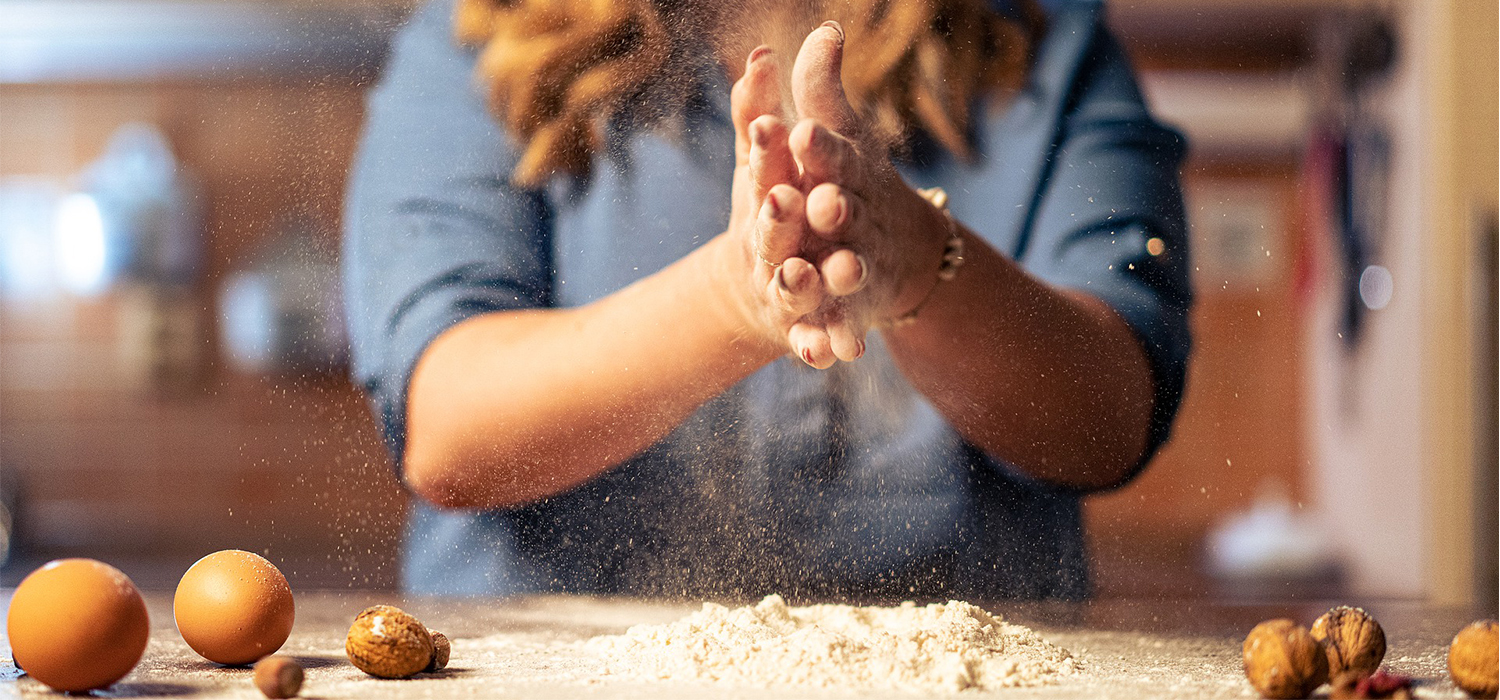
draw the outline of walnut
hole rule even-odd
[[[428,667],[434,657],[434,646],[430,633],[420,621],[398,608],[377,604],[361,612],[355,619],[346,639],[346,652],[352,664],[370,675],[385,678],[405,678],[422,671]]]
[[[1312,636],[1307,629],[1287,619],[1275,619],[1258,624],[1247,636],[1243,645],[1243,662],[1246,675],[1252,685],[1263,697],[1275,699],[1306,698],[1315,689],[1328,680],[1328,658],[1322,646]]]
[[[1362,609],[1346,606],[1340,606],[1330,610],[1315,621],[1310,630],[1312,637],[1325,646],[1330,676],[1335,677],[1351,672],[1360,676],[1369,676],[1378,669],[1386,651],[1386,640],[1382,627]]]
[[[1448,668],[1455,684],[1473,698],[1496,698],[1497,689],[1500,685],[1500,648],[1497,644],[1497,623],[1494,619],[1471,623],[1457,634],[1451,644],[1448,657]]]

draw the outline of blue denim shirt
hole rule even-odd
[[[403,582],[411,593],[465,594],[561,591],[680,595],[789,593],[1080,598],[1089,590],[1078,493],[1034,481],[969,444],[898,371],[876,333],[861,361],[818,372],[791,358],[774,362],[705,405],[666,439],[570,493],[505,511],[442,511],[418,502],[408,524]],[[367,122],[346,205],[345,277],[355,376],[367,391],[393,454],[402,454],[407,383],[422,351],[440,332],[476,314],[519,308],[577,306],[599,299],[679,258],[726,228],[734,155],[725,76],[706,70],[702,101],[688,113],[686,136],[617,129],[588,186],[522,191],[507,183],[519,151],[488,113],[473,74],[475,54],[452,43],[449,0],[439,0],[420,12],[398,36],[386,72],[369,98]],[[1187,241],[1177,171],[1185,143],[1149,116],[1122,50],[1103,25],[1099,3],[1056,3],[1028,82],[1012,102],[979,125],[979,161],[964,164],[920,144],[902,173],[915,186],[946,188],[958,219],[1045,282],[1098,295],[1126,320],[1146,349],[1157,387],[1150,451],[1165,439],[1181,394],[1189,346]],[[1163,255],[1147,253],[1152,236],[1166,243]]]

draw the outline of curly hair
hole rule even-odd
[[[733,9],[712,0],[458,0],[453,27],[458,42],[481,48],[475,73],[486,89],[490,109],[524,147],[511,179],[521,187],[539,187],[558,172],[587,177],[595,155],[603,149],[606,125],[646,97],[659,102],[689,99],[687,89],[700,66],[687,53],[706,44],[692,37],[712,36],[707,44],[730,71],[741,71],[744,58],[755,45],[770,44],[782,61],[789,61],[808,31],[826,18],[840,21],[846,33],[844,84],[852,105],[874,128],[869,137],[895,145],[916,130],[927,134],[960,159],[971,159],[971,117],[987,96],[1006,93],[1021,82],[1045,19],[1030,0],[1020,0],[1018,18],[1000,16],[983,0],[753,0]],[[649,111],[659,117],[671,115],[680,105],[658,104]]]

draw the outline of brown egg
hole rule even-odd
[[[179,632],[192,649],[208,660],[227,665],[247,665],[277,651],[288,638],[294,622],[294,601],[288,582],[277,568],[259,555],[239,550],[225,550],[203,557],[185,573],[177,588],[174,601],[174,615]]]
[[[13,594],[8,612],[7,631],[15,663],[34,679],[58,691],[75,692],[106,688],[126,675],[138,664],[147,644],[150,626],[146,606],[137,588],[125,574],[107,564],[89,559],[63,559],[48,563],[25,577]]]

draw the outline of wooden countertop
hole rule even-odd
[[[850,691],[705,687],[684,682],[643,683],[599,676],[596,664],[569,644],[599,634],[618,634],[633,624],[670,622],[700,607],[698,603],[546,596],[511,599],[404,599],[394,594],[298,592],[297,623],[282,653],[297,657],[308,671],[302,695],[311,698],[459,697],[555,698],[633,697],[665,700],[705,696],[743,698],[804,697],[852,697]],[[957,697],[1013,697],[1020,698],[1255,697],[1240,669],[1240,645],[1244,635],[1259,620],[1286,616],[1308,625],[1332,603],[1232,604],[1190,600],[1110,600],[1076,604],[999,603],[984,607],[1037,629],[1046,638],[1071,650],[1085,664],[1084,674],[1052,686],[960,693]],[[403,681],[386,681],[365,676],[346,661],[342,645],[349,623],[361,609],[376,602],[398,605],[453,639],[449,669]],[[189,650],[173,627],[170,593],[147,593],[154,633],[144,658],[132,674],[99,696],[110,697],[262,697],[251,684],[249,669],[222,667],[199,658]],[[1388,634],[1387,668],[1417,679],[1419,697],[1463,697],[1446,676],[1446,650],[1452,635],[1475,616],[1464,610],[1436,609],[1406,602],[1365,603]],[[17,672],[6,656],[0,664],[0,697],[48,695],[51,691]],[[859,693],[858,697],[911,698],[910,692]]]

